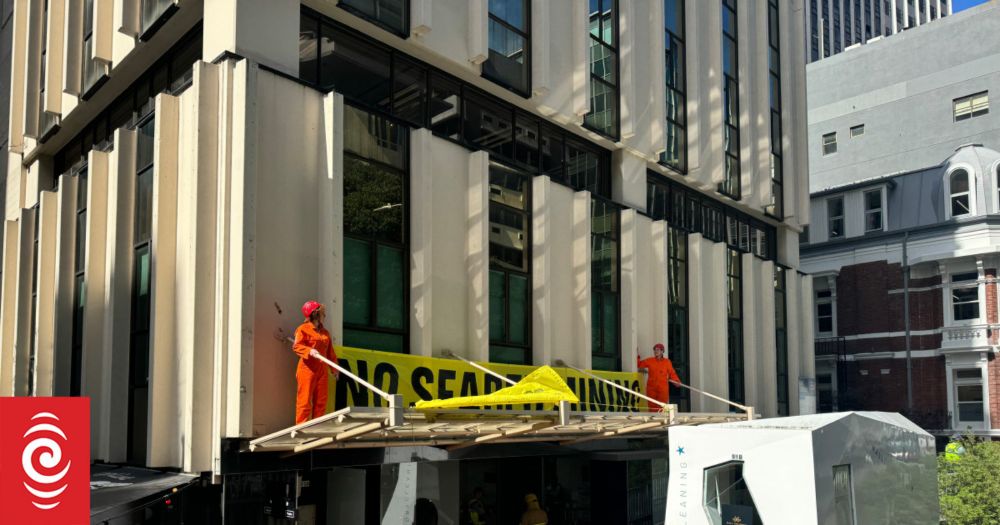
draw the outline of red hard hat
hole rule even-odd
[[[656,343],[653,348],[655,350],[665,350],[665,348],[663,344],[661,343]]]
[[[312,313],[323,306],[321,303],[314,301],[306,301],[303,305],[301,310],[305,318],[309,318]]]

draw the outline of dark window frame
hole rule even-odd
[[[355,30],[307,7],[302,6],[300,26],[321,33],[323,27],[330,27],[333,31],[345,33],[356,42],[388,54],[390,62],[389,84],[396,87],[400,62],[421,69],[420,114],[418,118],[409,118],[399,115],[394,88],[386,107],[374,106],[340,90],[336,85],[325,86],[321,82],[322,61],[316,60],[315,70],[307,73],[316,80],[305,79],[301,70],[295,80],[325,92],[336,91],[354,106],[399,122],[411,128],[427,128],[436,136],[472,151],[489,151],[491,158],[533,174],[549,176],[553,182],[578,190],[587,190],[607,198],[612,196],[611,152],[578,135],[547,121],[542,117],[523,110],[399,50],[366,36]],[[481,104],[500,110],[504,118],[514,123],[510,130],[510,136],[503,142],[513,144],[513,156],[497,148],[491,148],[476,141],[468,132],[469,108]],[[570,153],[573,148],[594,155],[597,165],[597,180],[590,186],[574,185],[570,175]],[[445,128],[441,121],[434,121],[434,92],[445,89],[451,90],[455,99],[451,127]],[[538,144],[531,149],[518,140],[518,129],[535,132]],[[551,148],[560,150],[547,157],[544,149],[546,138],[556,145]],[[557,166],[547,166],[546,160],[558,157]],[[533,158],[531,162],[524,162],[525,157]],[[317,57],[323,53],[319,48]]]
[[[490,198],[488,204],[491,216],[494,205],[522,216],[525,225],[524,256],[526,263],[525,272],[503,267],[495,263],[490,245],[489,270],[491,277],[493,272],[498,272],[502,274],[504,279],[505,299],[504,304],[505,310],[503,319],[505,326],[503,339],[495,339],[491,329],[489,334],[490,362],[500,362],[530,365],[533,361],[533,323],[532,306],[533,291],[532,250],[533,229],[532,224],[532,207],[533,201],[532,174],[523,172],[516,168],[491,160],[491,165],[495,163],[502,169],[510,171],[522,178],[525,185],[525,209],[522,211]],[[526,305],[524,325],[527,339],[523,345],[510,340],[511,304],[510,275],[516,275],[525,278],[528,298]],[[522,359],[516,362],[498,359],[494,354],[494,346],[521,350],[523,354]]]
[[[655,171],[647,170],[647,215],[657,220],[666,220],[670,225],[688,233],[697,233],[714,242],[723,242],[745,253],[753,253],[758,259],[777,261],[777,227],[755,218],[717,199],[674,181]],[[736,224],[737,234],[730,239],[728,228],[731,223]]]
[[[742,262],[742,252],[730,246],[726,251],[727,259],[726,263],[727,283],[727,314],[728,398],[732,401],[741,404],[745,402],[746,389],[745,370],[745,343],[743,334],[744,312],[745,307],[744,300]],[[734,312],[732,306],[735,302],[732,296],[733,290],[738,290],[738,312]]]
[[[738,5],[736,0],[721,0],[723,15],[722,31],[723,71],[722,79],[723,87],[723,105],[724,109],[731,101],[734,107],[729,111],[723,110],[724,121],[723,126],[724,143],[727,136],[735,143],[735,147],[724,147],[724,170],[725,180],[718,185],[718,192],[735,200],[740,200],[742,195],[741,150],[742,144],[740,134],[741,130],[740,113],[741,109],[739,69],[740,65],[739,56],[739,39]],[[727,42],[731,42],[732,63],[735,69],[735,77],[725,70],[725,59]],[[725,11],[731,13],[733,25],[733,34],[729,34],[725,28]],[[727,93],[734,92],[735,96],[727,97]]]
[[[670,75],[667,75],[665,87],[667,108],[669,108],[672,93],[683,102],[679,111],[683,121],[671,118],[671,111],[666,110],[666,138],[667,148],[659,157],[659,163],[682,174],[688,174],[688,150],[687,120],[688,116],[687,77],[686,15],[687,11],[686,0],[665,0],[663,7],[667,10],[669,2],[676,1],[679,9],[678,29],[681,35],[677,34],[664,24],[664,42],[671,44],[665,47],[665,64],[671,64],[669,49],[679,49],[680,63],[679,68],[680,86],[671,85]],[[673,126],[678,130],[680,137],[678,149],[680,158],[678,162],[667,161],[667,151],[669,151],[670,137],[669,129]]]
[[[402,179],[403,195],[403,207],[402,243],[391,242],[371,236],[348,234],[345,227],[344,238],[367,243],[371,246],[369,265],[371,278],[369,285],[369,318],[371,322],[367,325],[343,321],[343,330],[361,331],[402,337],[402,354],[410,354],[410,329],[407,312],[409,311],[411,274],[410,257],[411,238],[409,212],[411,204],[410,183],[411,165],[409,135],[409,127],[378,112],[373,112],[350,103],[356,109],[396,125],[405,130],[406,138],[403,142],[406,151],[403,155],[403,167],[394,166],[347,150],[342,151],[345,159],[353,159],[376,166],[380,169],[396,174]],[[403,252],[403,295],[402,299],[404,320],[402,329],[394,329],[377,325],[378,299],[378,282],[375,277],[378,273],[378,246],[385,246]]]
[[[77,204],[75,212],[76,225],[75,229],[73,309],[71,345],[70,388],[70,396],[79,396],[82,392],[82,376],[84,313],[85,285],[86,270],[85,266],[86,240],[87,200],[89,173],[88,165],[84,163],[73,170],[69,175],[77,177]],[[83,227],[82,232],[80,226],[82,221]]]
[[[591,312],[591,338],[593,342],[593,332],[595,327],[599,327],[600,335],[598,339],[602,342],[601,352],[592,347],[591,352],[592,358],[613,359],[616,363],[610,370],[621,371],[623,362],[621,354],[621,213],[623,209],[622,205],[605,198],[595,195],[591,195],[591,210],[599,204],[607,206],[614,210],[613,234],[600,233],[593,231],[594,217],[591,215],[590,242],[591,268],[593,268],[594,238],[599,237],[608,239],[614,242],[616,246],[614,276],[614,283],[610,288],[602,286],[592,272],[590,281],[591,291],[591,305],[593,305],[594,296],[598,295],[603,299],[606,293],[615,297],[616,311],[614,348],[609,350],[602,347],[605,339],[603,308],[600,314],[594,311]],[[591,368],[598,370],[609,370],[609,369],[592,364]]]
[[[36,203],[31,209],[33,214],[33,232],[31,298],[31,303],[29,317],[29,344],[28,349],[29,355],[28,366],[27,391],[29,396],[34,396],[36,392],[35,375],[37,364],[37,317],[39,270],[40,232],[41,223],[40,204]]]
[[[525,98],[530,98],[532,90],[532,55],[531,51],[532,37],[531,0],[516,0],[523,3],[522,11],[525,29],[520,29],[488,10],[488,23],[496,23],[502,26],[505,30],[510,31],[524,39],[524,63],[522,67],[524,74],[524,84],[527,89],[522,89],[509,83],[498,75],[492,75],[487,72],[487,65],[490,61],[489,57],[483,64],[483,77],[512,92]],[[489,32],[492,26],[488,26]]]
[[[588,46],[588,71],[590,83],[590,111],[584,116],[583,127],[598,134],[614,141],[619,141],[621,134],[621,95],[620,52],[620,13],[618,0],[598,0],[599,18],[603,15],[605,2],[610,2],[611,6],[613,26],[613,42],[609,43],[594,35],[588,26],[587,30],[590,46]],[[613,94],[615,109],[615,119],[613,133],[608,133],[587,120],[594,114],[595,88],[598,83]],[[614,84],[610,83],[594,73],[593,50],[594,46],[599,46],[607,51],[614,61]],[[599,25],[603,29],[603,21]]]
[[[138,227],[145,219],[139,216],[140,178],[149,173],[150,178],[155,178],[155,149],[150,152],[148,163],[140,165],[141,129],[146,126],[153,126],[152,142],[155,142],[155,115],[151,112],[142,117],[134,126],[137,137],[136,160],[132,211],[132,265],[130,291],[129,355],[128,376],[128,396],[126,462],[134,464],[145,464],[145,457],[136,457],[140,451],[135,450],[136,430],[141,429],[141,436],[148,440],[148,432],[145,428],[149,417],[146,410],[141,411],[146,415],[146,421],[136,421],[136,390],[146,389],[145,401],[148,405],[149,391],[150,356],[152,352],[151,329],[151,318],[153,297],[152,272],[153,246],[151,229],[148,237],[144,236]],[[143,306],[140,301],[141,277],[140,256],[143,252],[147,253],[150,261],[148,302]],[[140,377],[136,361],[138,352],[143,351],[143,346],[146,353],[144,362],[146,366],[145,377]],[[152,212],[153,204],[151,200],[149,212],[149,224],[152,225]],[[147,445],[143,444],[141,452],[148,454]],[[142,338],[145,338],[145,344],[141,345]]]
[[[777,0],[768,0],[768,27],[769,77],[773,90],[770,94],[771,152],[771,203],[765,206],[765,213],[779,220],[783,220],[784,216],[783,166],[783,109],[781,84],[780,29],[780,21],[779,4]]]
[[[337,7],[380,28],[401,38],[405,39],[409,38],[410,20],[410,4],[409,0],[399,0],[401,6],[403,11],[402,22],[403,27],[399,28],[393,27],[379,19],[372,17],[356,8],[341,1],[337,3]],[[378,4],[384,1],[392,1],[390,0],[372,0],[378,9]]]
[[[148,41],[156,34],[179,9],[179,6],[171,0],[139,0],[139,7],[140,26],[138,39],[143,42]],[[147,20],[145,16],[148,5],[151,5],[150,14],[153,16]]]
[[[778,417],[790,415],[788,350],[787,311],[787,274],[792,269],[776,264],[774,268],[774,288],[776,339],[776,363],[777,413]]]

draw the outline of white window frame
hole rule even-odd
[[[861,124],[850,127],[850,137],[853,138],[862,137],[865,133],[865,124]]]
[[[990,172],[992,175],[994,185],[992,195],[993,193],[993,198],[994,212],[1000,214],[1000,161],[996,161],[993,165]]]
[[[983,368],[976,366],[968,367],[956,367],[951,370],[952,378],[952,389],[953,401],[951,407],[954,415],[953,419],[956,429],[962,429],[968,426],[972,426],[975,430],[977,423],[980,428],[985,428],[989,414],[988,409],[989,398],[984,387],[985,383],[983,375]],[[959,403],[960,403],[958,391],[961,386],[977,386],[981,389],[983,409],[983,419],[976,421],[968,421],[960,419]],[[958,371],[972,370],[978,372],[979,376],[975,378],[958,378]]]
[[[833,155],[837,153],[837,132],[830,132],[822,135],[821,142],[821,152],[823,156]],[[827,151],[827,146],[832,146],[832,151]],[[831,142],[827,142],[827,138],[830,138],[831,136],[833,140]]]
[[[845,208],[846,204],[846,200],[843,195],[839,195],[826,198],[826,208],[827,238],[828,240],[844,238],[846,237],[846,212]],[[841,208],[840,215],[835,216],[831,215],[831,210],[830,203],[839,199]],[[841,228],[840,235],[834,236],[833,231],[831,227],[833,220],[838,219],[839,217]]]
[[[875,189],[866,190],[862,192],[863,226],[865,234],[872,232],[882,231],[886,231],[886,193],[884,187],[879,187]],[[867,210],[867,194],[879,192],[879,208],[871,210]],[[867,219],[868,215],[877,212],[880,216],[880,228],[869,229]]]
[[[959,98],[953,99],[953,122],[960,122],[972,119],[981,116],[989,114],[989,92],[986,90]]]
[[[965,264],[943,267],[942,271],[944,310],[944,315],[946,326],[968,326],[984,324],[987,317],[985,309],[985,288],[983,284],[985,275],[984,264],[980,261],[976,261],[975,265],[969,266]],[[978,317],[973,319],[959,320],[954,319],[954,311],[953,290],[957,288],[973,288],[977,289]],[[975,273],[977,277],[975,282],[971,281],[962,281],[957,286],[953,280],[953,276],[968,273]]]
[[[946,199],[945,208],[946,220],[959,217],[969,217],[977,215],[976,196],[976,173],[972,166],[965,163],[953,165],[945,174],[943,182],[945,190],[944,194]],[[952,200],[954,196],[951,189],[951,185],[952,175],[959,170],[965,170],[968,180],[968,191],[969,213],[958,215],[952,215]]]
[[[815,337],[820,338],[831,337],[835,337],[837,333],[837,310],[836,275],[828,275],[814,277],[814,289],[813,293],[814,307],[813,311],[814,317],[814,325]],[[831,331],[825,332],[820,330],[818,310],[821,304],[831,304]],[[821,292],[829,292],[830,296],[821,298],[817,295]],[[821,280],[826,282],[823,285],[816,286]]]

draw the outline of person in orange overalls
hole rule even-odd
[[[336,363],[338,359],[333,348],[331,336],[322,324],[325,317],[325,306],[315,301],[308,301],[301,307],[305,320],[296,330],[293,351],[300,357],[296,372],[297,385],[295,423],[299,424],[325,414],[326,408],[328,383],[327,370],[331,368],[317,357],[321,356]],[[335,380],[339,374],[335,369],[331,369]]]
[[[669,403],[669,388],[668,381],[675,384],[680,385],[680,380],[670,360],[664,356],[664,344],[658,343],[653,347],[654,357],[643,359],[637,355],[638,368],[648,370],[646,395],[665,404]],[[659,411],[660,407],[653,405],[647,401],[647,411]]]

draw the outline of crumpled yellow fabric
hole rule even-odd
[[[557,404],[561,401],[568,401],[572,403],[579,403],[579,399],[554,369],[549,366],[542,366],[527,375],[516,384],[497,391],[490,394],[425,401],[418,401],[414,407],[418,409],[441,409],[480,406],[489,406],[546,403]]]

